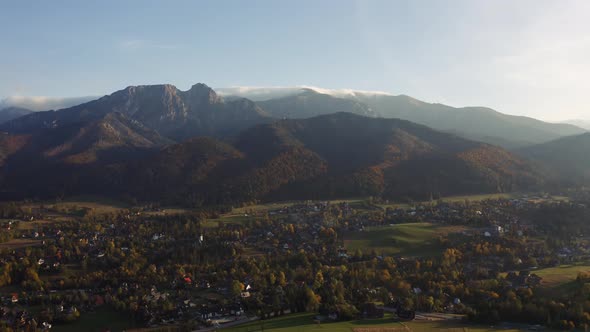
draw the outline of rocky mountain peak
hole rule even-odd
[[[198,83],[193,85],[190,89],[185,92],[184,93],[188,102],[193,105],[216,104],[222,102],[222,98],[211,88],[205,84],[202,83]]]

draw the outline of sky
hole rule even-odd
[[[374,0],[251,0],[151,1],[147,0],[55,1],[0,0],[0,99],[11,101],[31,99],[41,104],[46,100],[57,104],[65,97],[102,96],[130,85],[171,83],[183,90],[200,81],[212,87],[267,87],[314,86],[335,89],[375,90],[408,95],[426,101],[458,106],[487,106],[504,113],[530,116],[551,121],[571,119],[590,119],[589,91],[590,77],[590,1],[497,0],[493,1],[451,0]]]

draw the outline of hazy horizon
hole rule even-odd
[[[407,94],[395,94],[385,91],[374,91],[347,89],[335,89],[305,85],[290,86],[292,87],[278,86],[263,87],[255,86],[212,87],[220,96],[237,96],[246,98],[256,101],[260,101],[292,95],[297,91],[304,89],[312,89],[320,93],[330,94],[341,99],[347,93],[355,92],[368,94],[389,95],[395,96]],[[20,107],[35,111],[57,110],[74,106],[103,97],[103,95],[97,95],[95,96],[63,97],[31,96],[11,96],[0,99],[0,109],[7,107]],[[496,110],[505,114],[530,117],[551,123],[567,123],[576,125],[584,129],[590,129],[590,115],[586,117],[556,119],[537,117],[525,114],[513,114],[501,111],[496,109]],[[466,107],[489,107],[486,105],[455,105],[445,104],[457,108]],[[114,92],[124,88],[120,87],[110,92]],[[188,90],[188,88],[184,88],[176,87],[182,90]],[[426,100],[420,100],[429,103],[433,102]]]

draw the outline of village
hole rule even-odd
[[[368,201],[316,201],[296,202],[264,208],[241,208],[239,212],[221,213],[190,212],[167,214],[158,208],[119,209],[103,213],[81,207],[63,210],[51,205],[4,206],[1,212],[2,240],[0,247],[0,322],[16,330],[33,326],[40,330],[53,330],[84,320],[85,316],[105,309],[128,313],[128,327],[181,327],[195,330],[222,327],[299,312],[316,312],[321,320],[343,320],[358,317],[383,317],[384,310],[395,312],[398,320],[413,319],[417,312],[455,314],[477,322],[494,310],[498,320],[511,318],[502,312],[504,296],[513,296],[511,301],[539,303],[533,295],[544,281],[535,271],[568,263],[586,262],[590,256],[589,228],[577,228],[573,234],[559,234],[534,217],[546,209],[587,210],[585,202],[555,199],[547,194],[482,200],[433,201],[397,206]],[[497,302],[499,308],[489,306]]]

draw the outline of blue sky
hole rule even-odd
[[[304,1],[255,0],[241,1],[16,1],[0,0],[0,98],[23,96],[71,97],[108,94],[129,85],[171,83],[184,90],[199,81],[214,87],[247,86],[285,86],[302,85],[384,91],[457,106],[477,105],[488,106],[506,113],[527,115],[552,120],[590,117],[587,99],[590,76],[590,1],[439,1],[435,0],[383,1],[324,0]]]

